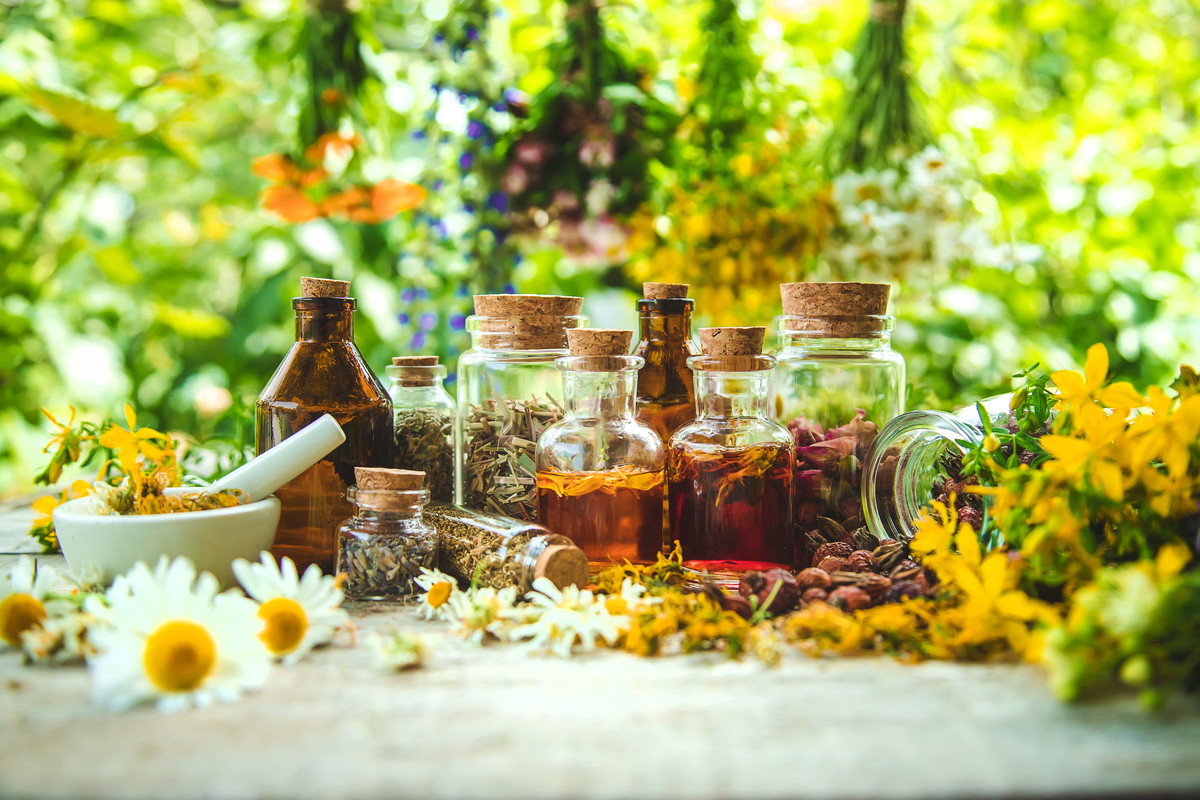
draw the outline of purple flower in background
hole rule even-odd
[[[501,291],[506,294],[516,294],[516,289],[515,285],[511,283],[506,283]]]
[[[402,302],[411,302],[416,298],[416,292],[413,288],[409,288],[402,291],[400,298]]]
[[[433,226],[433,229],[438,236],[443,239],[448,237],[448,230],[444,222],[440,220]]]
[[[427,312],[422,314],[419,320],[419,326],[421,331],[428,332],[434,328],[437,322],[437,314],[432,312]]]
[[[478,38],[478,30],[473,26],[468,26],[466,30],[466,34],[468,41],[476,41]]]
[[[415,140],[422,140],[426,138],[426,132],[423,130],[416,130],[411,134],[411,138]]]
[[[474,158],[473,154],[469,152],[465,152],[460,156],[459,165],[460,169],[466,170],[471,168],[474,162]]]
[[[453,330],[461,330],[465,329],[466,316],[460,314],[456,314],[451,317],[450,326]]]
[[[465,203],[463,207],[465,212],[469,214],[473,214],[475,212],[475,208],[474,204],[469,203]]]
[[[456,291],[456,295],[459,297],[467,297],[471,295],[470,288],[466,282],[461,282]]]
[[[434,34],[433,41],[436,44],[441,44],[445,41],[445,37],[441,32]]]
[[[483,124],[477,120],[472,120],[468,123],[467,132],[468,137],[472,139],[477,139],[481,137],[485,131]]]
[[[501,213],[505,213],[508,209],[508,198],[506,194],[502,192],[494,192],[489,195],[488,202],[489,206]]]
[[[418,288],[416,291],[417,298],[422,299],[430,299],[430,293],[427,289],[423,288]]]
[[[442,190],[444,183],[442,179],[436,179],[433,184],[433,190]]]
[[[424,332],[417,332],[412,338],[410,344],[412,350],[418,351],[424,348],[426,338]]]
[[[400,324],[405,325],[409,324],[410,320],[410,315],[405,312],[401,312],[398,316],[398,320]]]

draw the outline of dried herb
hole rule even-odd
[[[437,539],[430,535],[392,534],[346,535],[339,536],[338,571],[346,576],[344,591],[347,598],[384,598],[410,595],[419,589],[412,581],[421,574],[421,568],[433,569],[437,554]]]
[[[449,505],[428,506],[424,518],[437,530],[439,543],[439,569],[461,580],[498,589],[514,586],[525,588],[526,560],[530,543],[546,530],[533,525],[524,525],[514,520],[491,519],[478,512]]]
[[[396,453],[395,468],[421,471],[425,473],[425,486],[429,490],[431,500],[438,502],[453,502],[454,457],[452,433],[453,418],[448,414],[432,408],[397,409],[394,416],[394,432]]]
[[[563,407],[554,397],[547,395],[544,401],[534,397],[526,399],[487,400],[486,407],[474,405],[469,408],[464,457],[464,503],[469,507],[529,521],[537,521],[538,501],[536,482],[536,443],[545,429],[563,417]]]

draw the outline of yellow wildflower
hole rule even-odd
[[[117,451],[119,462],[127,473],[132,473],[139,454],[152,461],[172,460],[169,437],[159,431],[146,427],[136,429],[136,414],[129,402],[124,406],[128,429],[124,429],[114,423],[100,435],[99,444],[106,448]],[[167,443],[168,448],[160,446],[159,442]]]
[[[1145,398],[1138,394],[1128,382],[1118,382],[1105,386],[1109,365],[1109,357],[1103,344],[1098,343],[1089,348],[1085,364],[1084,374],[1069,370],[1062,370],[1052,373],[1051,379],[1058,389],[1060,399],[1056,406],[1060,410],[1075,410],[1089,403],[1098,402],[1107,407],[1130,409],[1145,405]]]

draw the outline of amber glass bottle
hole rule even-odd
[[[638,374],[636,396],[638,419],[654,428],[664,442],[680,427],[694,418],[696,412],[693,374],[686,359],[700,354],[692,340],[691,319],[694,301],[687,297],[689,284],[644,283],[644,299],[637,302],[640,315],[640,337],[633,354],[644,359],[645,364]]]
[[[339,524],[355,512],[345,495],[348,487],[355,484],[355,466],[391,467],[393,458],[392,401],[353,342],[353,317],[357,301],[348,295],[349,282],[304,279],[304,296],[292,300],[296,316],[296,341],[256,402],[257,453],[263,452],[327,413],[335,417],[346,433],[346,441],[330,454],[275,493],[283,507],[272,552],[278,559],[288,555],[301,570],[313,562],[326,572],[333,572],[336,559],[336,532]]]

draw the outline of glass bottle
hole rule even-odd
[[[587,557],[569,538],[556,534],[537,524],[453,505],[432,504],[425,510],[425,517],[436,530],[439,538],[439,568],[462,582],[499,589],[515,586],[520,594],[529,591],[537,577],[546,577],[561,589],[570,585],[584,586],[587,582]]]
[[[736,587],[744,571],[791,567],[793,552],[792,500],[794,468],[792,438],[787,429],[767,417],[767,392],[775,359],[761,354],[764,328],[709,328],[700,330],[703,355],[689,359],[696,378],[697,418],[676,431],[669,442],[667,473],[672,535],[682,546],[684,565],[693,586],[699,584],[702,572],[719,585]]]
[[[566,330],[587,325],[587,318],[579,314],[583,298],[533,295],[479,295],[474,298],[476,314],[468,318],[466,326],[473,346],[458,359],[456,430],[456,498],[461,505],[533,522],[537,520],[536,444],[545,429],[562,418],[561,378],[554,361],[567,353]]]
[[[393,461],[392,408],[390,398],[353,342],[353,322],[356,300],[348,295],[349,282],[303,278],[303,296],[292,300],[296,318],[296,340],[256,402],[256,450],[260,454],[328,412],[339,422],[346,436],[345,443],[275,493],[283,506],[272,553],[276,558],[290,557],[301,570],[314,563],[327,573],[336,565],[336,527],[354,512],[345,496],[347,488],[355,483],[355,466],[390,466]]]
[[[418,591],[413,579],[421,575],[421,568],[434,569],[437,556],[437,534],[433,527],[422,519],[422,510],[428,501],[430,493],[421,486],[425,475],[418,471],[387,469],[356,468],[357,484],[348,488],[347,497],[357,508],[355,515],[343,522],[338,531],[337,572],[346,576],[344,591],[346,598],[352,600],[379,600],[403,597]]]
[[[654,429],[634,417],[635,382],[643,358],[627,355],[632,331],[583,328],[567,331],[570,355],[558,359],[566,401],[566,417],[546,430],[537,444],[537,481],[540,524],[570,538],[587,556],[592,573],[625,560],[635,563],[654,563],[663,549],[664,447]]]
[[[394,466],[398,469],[417,470],[426,473],[425,485],[433,501],[449,503],[454,500],[454,425],[455,403],[442,385],[447,371],[436,356],[405,356],[393,358],[386,370],[390,383],[389,391],[393,404],[395,455]]]
[[[687,295],[689,284],[643,283],[644,299],[637,302],[640,318],[640,337],[633,354],[644,359],[646,363],[637,376],[637,418],[651,425],[665,443],[679,427],[695,417],[695,386],[688,358],[700,354],[692,339],[691,320],[694,303]]]
[[[886,315],[890,288],[889,284],[849,283],[790,283],[781,285],[785,313],[775,320],[778,339],[770,402],[771,416],[791,430],[796,445],[795,516],[798,543],[811,549],[818,517],[835,522],[848,533],[862,526],[861,463],[880,428],[904,409],[905,365],[902,357],[891,349],[890,338],[895,319]],[[806,567],[806,553],[797,552],[797,565]]]
[[[870,532],[880,539],[909,540],[916,533],[916,521],[932,500],[956,494],[959,519],[968,522],[982,535],[985,545],[996,544],[987,524],[987,496],[964,492],[967,482],[955,482],[953,476],[965,452],[964,443],[978,447],[985,435],[976,406],[972,405],[951,413],[923,410],[904,413],[894,418],[880,430],[863,463],[862,494],[864,521]],[[1011,393],[981,401],[993,426],[1004,426],[1012,417],[1008,410],[1012,397]]]

